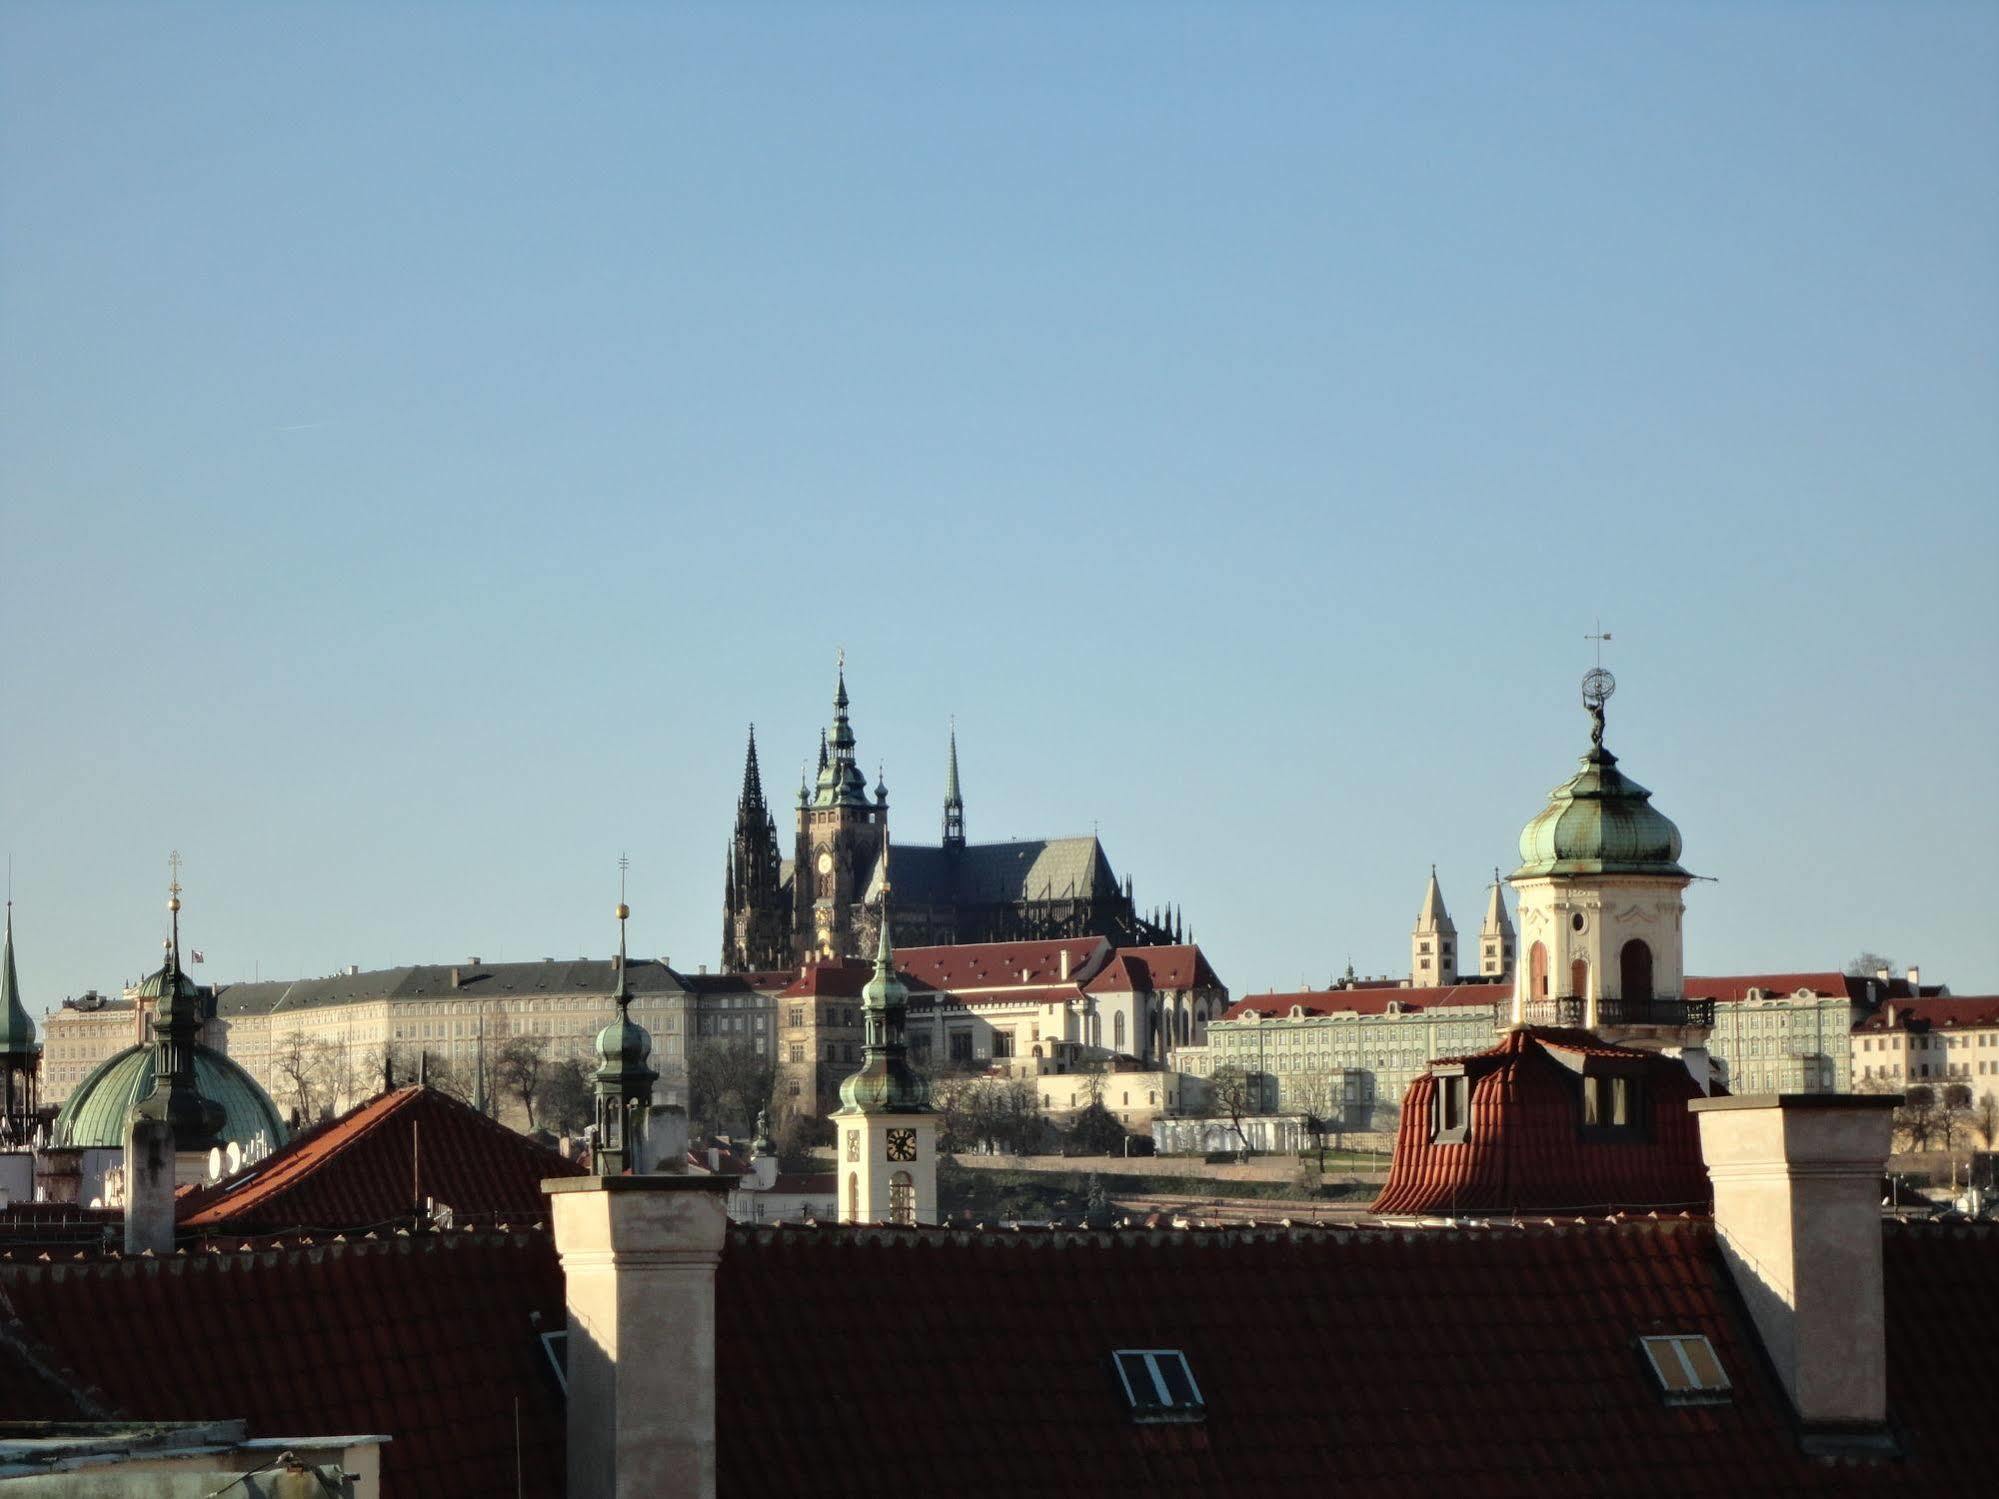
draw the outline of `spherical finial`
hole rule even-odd
[[[620,902],[615,909],[616,918],[621,922],[626,920],[629,915],[629,908],[627,904]]]
[[[1585,706],[1593,710],[1600,708],[1614,693],[1616,684],[1614,677],[1608,670],[1598,667],[1586,673],[1582,680],[1582,698]]]
[[[168,911],[177,913],[181,906],[178,896],[171,896],[167,905]]]

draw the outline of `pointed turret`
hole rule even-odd
[[[1505,884],[1495,867],[1487,906],[1480,932],[1480,974],[1485,977],[1503,979],[1511,974],[1515,955],[1515,932],[1505,902]]]
[[[599,1063],[595,1076],[597,1135],[592,1166],[598,1176],[617,1176],[639,1167],[639,1144],[643,1140],[658,1075],[648,1064],[652,1045],[650,1034],[630,1017],[626,926],[630,908],[622,898],[614,910],[619,926],[619,951],[612,997],[618,1015],[597,1034],[596,1051]]]
[[[1446,909],[1435,868],[1432,864],[1429,880],[1412,937],[1411,985],[1415,987],[1447,986],[1457,982],[1456,941],[1455,927]]]
[[[12,899],[6,905],[4,947],[0,949],[0,1141],[24,1142],[35,1121],[39,1050],[34,1023],[20,999],[11,917]]]
[[[947,782],[943,813],[943,847],[948,848],[961,848],[965,845],[964,813],[955,732],[955,719],[950,728]]]
[[[766,810],[757,754],[754,723],[749,726],[742,790],[739,797],[739,825],[752,810],[762,812]]]

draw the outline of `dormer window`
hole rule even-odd
[[[1644,1124],[1642,1087],[1639,1078],[1620,1075],[1585,1075],[1582,1080],[1582,1124],[1585,1132],[1612,1138],[1632,1138],[1642,1134]]]
[[[1469,1080],[1462,1071],[1433,1073],[1435,1088],[1431,1139],[1433,1143],[1462,1143],[1468,1139]]]
[[[1696,1334],[1643,1336],[1639,1341],[1667,1405],[1725,1404],[1731,1399],[1732,1387],[1707,1336]]]
[[[1116,1350],[1113,1358],[1134,1421],[1155,1423],[1203,1421],[1206,1409],[1184,1354],[1180,1350],[1155,1349],[1147,1350]]]

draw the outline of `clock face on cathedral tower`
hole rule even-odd
[[[912,1129],[891,1129],[886,1132],[886,1156],[889,1161],[912,1162],[917,1159],[916,1132]]]

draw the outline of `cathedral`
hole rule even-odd
[[[889,856],[888,789],[879,779],[871,793],[855,759],[856,742],[841,668],[830,729],[822,734],[816,782],[799,784],[792,856],[786,859],[764,790],[752,727],[726,870],[722,967],[725,972],[786,970],[808,960],[860,958],[873,952],[877,937],[874,927]],[[1138,914],[1129,877],[1120,882],[1096,836],[985,843],[967,842],[954,729],[951,737],[940,843],[928,846],[895,839],[892,943],[900,947],[1102,935],[1119,947],[1180,941],[1185,933],[1178,911]]]

